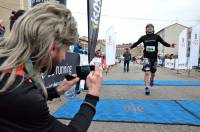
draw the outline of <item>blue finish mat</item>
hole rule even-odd
[[[97,121],[114,122],[125,122],[146,123],[170,124],[177,125],[191,125],[200,126],[200,100],[198,101],[184,101],[162,100],[112,100],[106,99],[108,100],[102,100],[98,102],[96,115],[93,120]],[[54,113],[54,117],[62,119],[72,119],[74,115],[78,112],[80,105],[82,102],[82,100],[75,99],[73,100],[59,108],[57,112]]]
[[[200,81],[183,81],[179,80],[181,81],[175,80],[176,81],[172,80],[155,80],[154,83],[154,85],[161,86],[200,86]],[[104,85],[131,85],[142,86],[144,85],[144,81],[142,80],[104,80]]]

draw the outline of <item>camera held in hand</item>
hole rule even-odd
[[[86,65],[82,66],[76,66],[76,73],[78,78],[79,76],[80,80],[77,85],[76,88],[75,88],[79,95],[80,91],[87,91],[88,89],[87,85],[86,84],[86,80],[87,76],[91,73],[90,72],[95,70],[95,66],[93,65]],[[71,75],[65,75],[65,78],[69,81],[74,79],[77,78]]]
[[[90,72],[95,70],[95,66],[93,65],[86,65],[82,66],[77,66],[76,69],[77,76],[81,79],[79,80],[86,80],[86,79]]]

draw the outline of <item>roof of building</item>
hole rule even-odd
[[[178,25],[186,28],[190,28],[188,27],[178,23],[173,23],[175,24],[172,24],[160,30],[155,34],[157,34],[168,28],[173,27],[171,26]]]

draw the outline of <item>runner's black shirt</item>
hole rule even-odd
[[[168,47],[170,47],[170,44],[169,44],[162,39],[159,35],[155,34],[148,34],[143,36],[129,48],[132,48],[130,49],[134,48],[141,43],[145,44],[144,45],[144,58],[155,59],[155,60],[157,59],[158,49],[158,42],[159,42],[165,46]]]

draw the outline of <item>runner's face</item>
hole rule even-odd
[[[146,32],[153,33],[154,32],[154,28],[152,26],[148,26],[146,30],[148,31]]]

